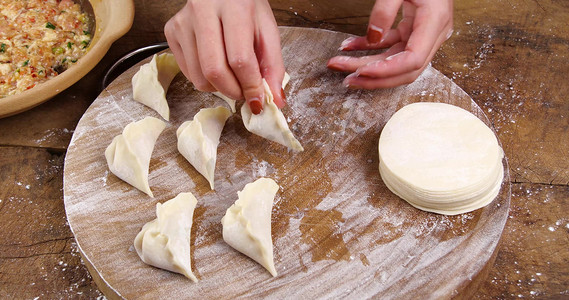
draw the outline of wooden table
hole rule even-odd
[[[510,214],[494,264],[489,266],[486,280],[473,292],[476,298],[560,298],[569,295],[569,166],[569,109],[567,75],[569,71],[569,7],[562,2],[514,1],[461,1],[455,1],[455,24],[453,37],[445,43],[434,59],[433,65],[468,93],[491,119],[509,160],[512,183],[512,196]],[[73,236],[68,227],[63,202],[63,166],[66,150],[78,120],[95,98],[104,73],[113,62],[131,50],[164,40],[163,25],[186,1],[173,1],[167,6],[160,2],[137,0],[134,24],[130,32],[115,43],[101,63],[82,80],[50,101],[24,113],[0,120],[0,298],[95,298],[101,295],[81,261]],[[313,27],[364,35],[373,1],[275,1],[271,3],[279,25]]]

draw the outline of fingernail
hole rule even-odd
[[[358,89],[362,87],[357,85],[356,85],[352,83],[345,83],[344,81],[344,87],[348,89]]]
[[[331,64],[330,63],[327,67],[332,70],[337,71],[344,71],[343,69],[336,65]]]
[[[345,80],[348,80],[353,78],[357,78],[359,75],[358,71],[355,72],[350,74],[346,76]]]
[[[329,60],[327,64],[327,68],[328,68],[335,71],[345,71],[345,67],[342,67],[352,58],[348,56],[338,56]]]
[[[451,37],[453,33],[453,29],[451,28],[448,32],[446,38],[447,40]]]
[[[368,28],[366,38],[368,43],[371,44],[375,44],[379,43],[382,39],[383,33],[383,29],[380,28],[374,25],[370,24],[370,26]]]
[[[343,83],[344,87],[349,88],[357,88],[357,86],[352,83],[351,80],[353,78],[359,77],[358,76],[358,74],[354,73],[347,75],[346,77],[343,81]]]
[[[250,108],[252,112],[252,113],[256,115],[261,113],[262,109],[263,109],[261,100],[259,99],[261,98],[252,98],[248,101],[249,103]]]
[[[287,103],[286,98],[286,96],[283,88],[281,88],[281,96],[282,100],[285,104]]]
[[[342,42],[339,48],[340,51],[345,51],[345,50],[349,51],[354,49],[350,46],[348,46],[351,42],[355,40],[355,38],[353,37],[348,37]]]
[[[348,89],[360,89],[363,87],[353,84],[352,82],[351,84],[347,84],[344,86]]]

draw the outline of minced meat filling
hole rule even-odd
[[[81,11],[81,7],[72,0],[0,0],[0,98],[16,94],[31,88],[57,75],[67,69],[86,53],[91,37],[87,15]]]

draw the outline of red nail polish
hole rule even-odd
[[[377,26],[371,25],[368,27],[366,38],[368,43],[371,44],[375,44],[379,43],[382,39],[383,33],[382,35],[383,30]]]
[[[256,99],[253,99],[249,101],[249,105],[251,110],[253,114],[257,115],[257,114],[261,113],[262,109],[262,104],[260,100]]]

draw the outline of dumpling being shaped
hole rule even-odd
[[[279,188],[278,184],[273,180],[269,178],[258,178],[260,179],[246,185],[242,191],[238,192],[238,199],[231,207],[227,209],[225,216],[221,220],[223,227],[223,238],[227,244],[259,263],[269,271],[273,277],[278,276],[273,261],[273,247],[271,235],[271,215],[274,197]]]
[[[173,54],[169,53],[165,53],[158,55],[155,54],[150,62],[141,66],[138,72],[132,77],[133,99],[157,111],[165,120],[169,121],[169,107],[166,98],[166,93],[172,80],[181,71],[175,59]]]
[[[236,100],[230,98],[218,91],[214,92],[212,94],[224,100],[230,107],[232,112],[235,113],[236,111]],[[284,78],[283,79],[282,88],[285,89],[283,88],[287,85],[290,78],[289,74],[285,72]]]
[[[252,113],[248,105],[243,105],[241,108],[241,113],[243,122],[248,131],[265,138],[283,145],[294,151],[304,151],[303,147],[290,130],[283,114],[273,101],[273,96],[269,87],[265,79],[263,79],[264,91],[265,96],[264,98],[265,102],[261,113],[256,115]],[[283,89],[291,78],[286,72],[283,82]]]
[[[173,272],[180,273],[195,282],[198,281],[191,269],[191,250],[190,237],[194,210],[198,201],[190,192],[178,194],[175,198],[169,200],[162,204],[157,202],[156,209],[156,214],[157,218],[145,224],[137,235],[134,241],[134,245],[137,253],[144,263]]]
[[[202,109],[194,116],[193,120],[184,122],[177,130],[178,146],[179,151],[199,173],[203,175],[208,181],[212,190],[214,189],[214,172],[216,163],[217,149],[219,142],[220,136],[226,121],[231,115],[230,109],[220,106],[215,108],[208,108]]]
[[[130,123],[124,128],[122,134],[115,137],[109,146],[105,149],[105,155],[109,169],[114,174],[121,179],[126,182],[152,197],[154,197],[149,187],[148,178],[149,167],[151,156],[156,140],[165,127],[166,123],[154,117],[146,117],[145,119]]]
[[[222,99],[227,102],[231,109],[231,112],[234,113],[236,112],[236,100],[234,100],[226,96],[220,92],[216,91],[217,92],[213,92],[213,96],[214,95]]]

